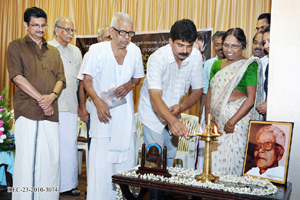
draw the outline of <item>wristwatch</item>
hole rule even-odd
[[[52,91],[51,93],[55,94],[56,98],[56,100],[58,96],[56,92]]]

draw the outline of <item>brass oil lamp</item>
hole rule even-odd
[[[211,121],[211,117],[209,112],[208,117],[208,123],[206,127],[206,132],[204,133],[197,133],[195,134],[202,137],[198,140],[205,141],[205,152],[204,157],[203,172],[201,175],[197,175],[194,177],[198,180],[196,181],[207,182],[209,181],[214,183],[218,182],[218,177],[214,176],[212,173],[212,169],[211,150],[211,142],[213,141],[217,141],[217,139],[215,139],[221,135],[222,134],[218,134],[216,130],[215,133],[212,133]]]

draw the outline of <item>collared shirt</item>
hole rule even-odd
[[[78,100],[77,96],[78,84],[77,75],[81,65],[82,61],[82,56],[80,51],[79,48],[73,45],[69,44],[64,48],[63,47],[63,46],[59,44],[55,38],[53,39],[54,40],[47,43],[55,47],[59,50],[64,66],[67,88],[63,89],[58,99],[58,107],[60,112],[63,111],[68,111],[73,113],[77,113],[78,107]]]
[[[111,47],[111,41],[94,44],[90,48],[89,53],[82,73],[92,76],[93,80],[93,87],[96,93],[98,94],[111,88],[120,86],[134,78],[140,78],[144,77],[144,73],[141,53],[140,48],[133,43],[129,43],[126,48],[127,52],[122,65],[118,65]],[[127,103],[115,108],[110,109],[111,118],[108,124],[102,123],[100,121],[97,114],[97,110],[93,102],[91,103],[90,116],[91,120],[90,137],[111,137],[113,129],[118,128],[123,135],[127,130],[131,133],[136,132],[136,125],[134,115],[133,94],[132,89],[125,97]],[[127,112],[116,112],[121,106],[125,107],[129,106]],[[127,124],[125,123],[129,118],[132,123]],[[120,123],[114,124],[119,121],[121,121]]]
[[[24,76],[32,85],[35,89],[43,95],[51,94],[57,81],[63,81],[65,86],[65,79],[63,65],[59,51],[52,46],[47,44],[46,40],[43,37],[41,49],[27,34],[24,38],[19,38],[9,43],[7,54],[7,65],[10,79],[13,80],[14,76],[20,75]],[[43,111],[36,100],[31,97],[16,86],[16,92],[13,100],[15,120],[22,116],[32,120],[46,120],[58,122],[58,107],[56,99],[52,105],[54,109],[54,115],[49,117],[44,115]]]
[[[210,74],[213,63],[219,59],[218,56],[217,54],[217,56],[206,61],[204,65],[204,69],[203,73],[204,81],[205,85],[203,89],[203,93],[206,94],[208,90],[209,84]]]
[[[166,124],[159,120],[152,107],[148,89],[155,89],[162,90],[162,99],[168,107],[181,103],[179,102],[189,90],[190,86],[194,89],[200,89],[204,87],[203,76],[203,68],[202,57],[199,51],[193,48],[191,54],[184,60],[179,69],[171,47],[169,44],[160,48],[150,56],[147,66],[147,74],[140,92],[138,112],[138,119],[145,125],[154,131],[158,133],[162,132]]]

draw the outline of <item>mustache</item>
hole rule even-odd
[[[220,49],[215,52],[219,52],[223,53],[223,49]]]
[[[34,31],[37,33],[42,33],[43,35],[44,31]]]
[[[262,51],[262,49],[260,48],[256,48],[253,50],[258,50]]]
[[[179,55],[184,56],[188,56],[189,54],[190,53],[185,53],[181,52],[180,54],[179,52]]]

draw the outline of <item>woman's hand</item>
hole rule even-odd
[[[234,132],[235,124],[231,124],[229,121],[231,120],[227,121],[224,127],[224,128],[225,133],[229,134],[227,133],[233,133]]]
[[[256,107],[257,111],[261,114],[266,114],[267,110],[267,102],[263,102],[262,104]]]

